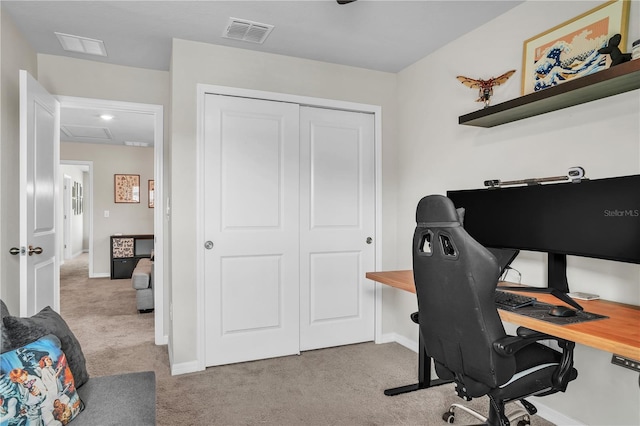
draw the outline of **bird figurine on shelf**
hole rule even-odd
[[[486,80],[469,78],[464,76],[457,76],[458,80],[467,87],[479,89],[479,97],[476,102],[484,102],[484,109],[489,106],[491,96],[493,95],[493,86],[501,85],[507,81],[511,75],[515,74],[515,70],[511,70],[497,77]]]

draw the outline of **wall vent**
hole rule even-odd
[[[139,147],[149,147],[150,145],[151,144],[147,142],[135,141],[124,141],[124,145],[128,146]]]
[[[229,22],[223,34],[224,38],[239,40],[253,43],[262,44],[270,34],[274,27],[275,26],[267,24],[236,18],[229,18]]]

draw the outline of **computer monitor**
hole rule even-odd
[[[570,291],[566,276],[566,255],[572,255],[640,264],[640,175],[626,176],[584,181],[577,183],[558,183],[486,189],[448,191],[447,195],[457,207],[465,207],[464,226],[468,233],[482,244],[488,247],[538,251],[548,253],[548,287],[558,293],[566,293]]]

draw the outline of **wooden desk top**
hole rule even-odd
[[[504,321],[579,343],[635,360],[640,360],[640,307],[614,302],[602,300],[585,301],[579,300],[585,311],[607,316],[610,318],[569,325],[558,325],[521,315],[510,311],[498,310],[501,317]],[[374,281],[407,291],[415,293],[415,287],[412,269],[397,271],[367,272],[366,277]],[[535,297],[542,302],[557,305],[565,305],[562,301],[549,294],[533,293],[522,293]]]

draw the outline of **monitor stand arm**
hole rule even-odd
[[[569,288],[566,276],[566,254],[548,253],[548,288],[530,287],[499,287],[502,289],[542,293],[547,293],[552,295],[577,309],[583,312],[584,308],[568,295]]]
[[[559,291],[555,289],[551,289],[551,294],[557,298],[563,301],[572,306],[578,310],[583,311],[584,309],[581,305],[577,303],[574,299],[570,297],[567,293]]]

